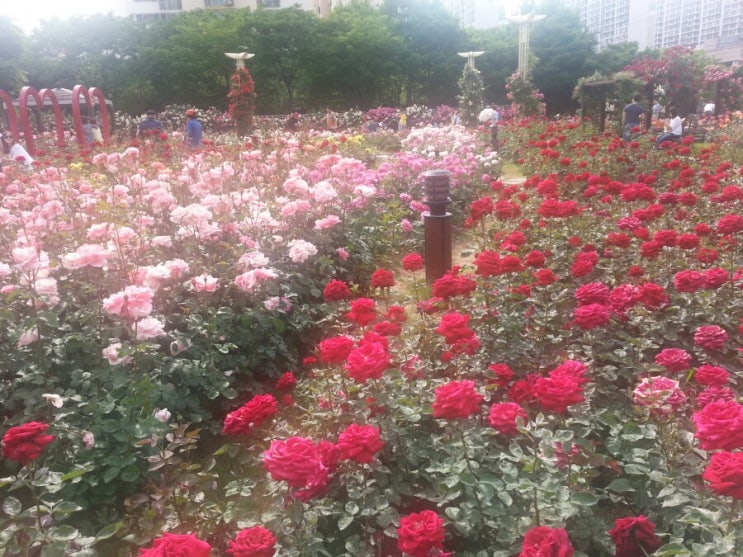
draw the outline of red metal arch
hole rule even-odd
[[[75,85],[72,91],[72,109],[73,119],[77,141],[81,149],[86,148],[85,138],[82,123],[82,117],[80,105],[80,96],[82,95],[86,102],[89,110],[92,109],[92,100],[89,90],[82,85]]]
[[[19,97],[19,105],[20,121],[27,150],[32,156],[36,155],[35,141],[28,110],[28,100],[29,96],[33,97],[36,103],[36,107],[40,109],[43,107],[43,103],[42,98],[37,90],[30,86],[24,86],[21,90]]]
[[[108,144],[110,137],[110,119],[105,97],[100,89],[96,87],[91,87],[89,90],[89,95],[96,99],[100,106],[102,133],[103,139],[105,144]]]
[[[3,102],[6,108],[10,130],[10,134],[15,138],[18,134],[18,121],[14,105],[13,100],[6,91],[0,89],[0,98]]]
[[[61,107],[58,99],[53,90],[44,88],[39,91],[42,101],[46,98],[49,98],[54,112],[55,120],[55,128],[57,139],[57,147],[64,147],[66,143],[64,131],[64,125]]]

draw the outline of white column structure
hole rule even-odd
[[[468,52],[464,52],[456,53],[460,56],[467,59],[467,66],[475,70],[475,58],[485,53],[485,51],[470,51]]]
[[[546,15],[539,15],[532,13],[525,15],[507,16],[508,22],[519,24],[519,40],[518,67],[517,71],[523,80],[527,80],[529,71],[529,28],[531,23],[544,19]]]

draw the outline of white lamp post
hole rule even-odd
[[[505,18],[510,22],[519,24],[519,41],[518,64],[518,72],[524,81],[528,79],[529,50],[529,25],[534,22],[541,20],[547,16],[532,13],[525,15],[509,16]]]
[[[470,68],[475,69],[475,58],[483,54],[486,51],[471,51],[467,52],[461,52],[457,54],[463,58],[467,58],[467,64]]]
[[[226,57],[236,60],[236,69],[240,69],[245,67],[245,60],[249,59],[255,56],[255,53],[242,52],[237,53],[225,53]]]

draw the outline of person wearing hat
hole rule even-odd
[[[149,109],[146,114],[147,116],[145,120],[139,122],[136,134],[137,137],[159,135],[163,128],[162,122],[156,119],[156,111],[153,109]]]
[[[198,121],[196,112],[193,108],[186,111],[187,121],[185,127],[185,137],[184,139],[187,146],[193,148],[200,147],[202,143],[202,139],[203,129],[202,124]]]

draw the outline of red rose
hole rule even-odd
[[[536,280],[538,284],[542,286],[546,286],[551,284],[555,282],[557,278],[552,270],[548,268],[544,268],[537,271],[532,274]]]
[[[380,268],[380,269],[375,270],[371,277],[371,286],[375,288],[389,288],[395,285],[394,275],[391,271],[384,269]]]
[[[473,292],[477,287],[477,282],[471,278],[447,272],[444,276],[434,281],[432,288],[432,295],[436,298],[448,298],[456,296],[465,296]]]
[[[296,378],[292,372],[288,371],[281,376],[277,382],[276,387],[277,391],[282,392],[287,392],[292,390],[296,387],[297,383]]]
[[[674,287],[680,292],[693,293],[705,287],[705,275],[697,271],[691,270],[679,271],[674,276]]]
[[[373,328],[374,332],[380,335],[385,336],[399,336],[402,331],[402,327],[400,323],[396,323],[389,321],[382,321],[374,324]]]
[[[371,463],[374,457],[381,449],[385,444],[380,438],[380,432],[379,428],[368,425],[363,425],[351,424],[341,433],[338,439],[337,446],[340,451],[340,458],[343,460],[351,460],[361,463]]]
[[[524,264],[529,267],[539,268],[543,267],[546,261],[546,257],[543,252],[536,250],[532,250],[525,256],[524,260]]]
[[[447,419],[462,418],[466,418],[479,412],[483,396],[478,393],[475,389],[475,385],[473,381],[453,381],[435,389],[435,401],[433,404],[433,413],[434,417]]]
[[[698,327],[694,336],[695,344],[709,350],[718,350],[723,348],[728,338],[728,333],[720,327],[715,325],[707,325]]]
[[[455,312],[451,312],[442,316],[440,323],[435,331],[443,336],[447,344],[453,344],[462,339],[468,339],[476,335],[468,326],[470,316]]]
[[[525,534],[521,552],[518,557],[573,557],[574,551],[566,531],[560,528],[553,528],[545,526],[539,526],[532,529]]]
[[[424,261],[422,256],[417,253],[409,253],[402,258],[402,265],[404,270],[409,271],[416,271],[422,269],[424,265]]]
[[[732,234],[743,231],[743,216],[735,214],[728,214],[719,219],[716,224],[717,231],[721,234]]]
[[[664,367],[671,373],[685,371],[691,367],[691,362],[692,358],[690,354],[684,350],[680,349],[671,348],[663,350],[655,356],[655,363]]]
[[[503,363],[498,363],[488,366],[488,370],[493,372],[497,378],[490,380],[490,382],[495,384],[500,387],[507,385],[514,377],[514,372],[507,364]]]
[[[692,417],[696,427],[695,437],[700,440],[700,448],[704,450],[712,450],[716,449],[731,450],[743,448],[743,406],[734,400],[719,399],[709,403],[698,412],[694,413]]]
[[[235,540],[230,541],[227,551],[235,557],[274,557],[275,551],[276,538],[271,531],[262,526],[258,525],[250,528],[244,529],[238,532]]]
[[[323,293],[324,299],[328,302],[339,301],[347,298],[352,294],[347,284],[343,281],[335,279],[331,279],[324,288]]]
[[[615,544],[616,548],[615,553],[616,557],[646,557],[652,554],[662,545],[662,541],[655,533],[655,524],[648,520],[647,517],[641,515],[637,517],[630,517],[617,519],[615,523],[615,527],[608,532]]]
[[[607,303],[610,291],[609,287],[605,284],[601,282],[593,282],[582,285],[576,289],[575,294],[574,294],[580,305],[599,304],[605,304]]]
[[[503,403],[493,404],[490,409],[488,418],[490,425],[500,433],[504,435],[509,435],[518,433],[517,418],[521,418],[525,421],[527,417],[526,412],[519,404],[511,402],[505,402]]]
[[[477,255],[475,259],[476,270],[476,274],[483,277],[497,276],[500,272],[501,257],[497,252],[490,250],[484,250]]]
[[[277,412],[278,406],[277,402],[274,396],[270,394],[265,394],[256,396],[237,410],[228,414],[225,419],[223,429],[223,434],[246,434],[250,432],[252,428],[256,427],[267,418],[272,416]]]
[[[381,378],[383,373],[390,365],[390,355],[383,343],[377,342],[367,342],[352,350],[348,355],[344,368],[350,377],[360,384],[370,379],[377,379]]]
[[[418,513],[414,513],[400,518],[400,526],[397,531],[398,539],[397,545],[399,550],[414,557],[428,557],[434,549],[442,549],[445,532],[443,526],[443,520],[434,511],[425,510]]]
[[[505,220],[518,217],[521,213],[521,206],[517,203],[505,199],[501,199],[495,203],[494,210],[496,217],[501,220]]]
[[[473,201],[471,205],[469,216],[472,221],[480,221],[484,216],[493,212],[494,206],[492,199],[486,196]]]
[[[574,323],[580,328],[588,330],[605,325],[610,321],[611,313],[606,305],[596,303],[575,307],[574,314]]]
[[[38,458],[45,446],[55,440],[55,436],[44,434],[50,425],[37,421],[33,421],[17,426],[11,427],[5,434],[2,439],[3,448],[2,453],[6,459],[18,462],[24,465]]]
[[[351,310],[344,315],[347,319],[356,323],[363,327],[368,324],[376,318],[376,312],[374,300],[367,298],[359,298],[351,302]]]
[[[323,363],[330,364],[338,364],[344,361],[353,348],[354,342],[352,338],[344,335],[336,336],[321,341],[319,345],[320,357]]]
[[[730,496],[737,500],[743,500],[743,453],[723,451],[713,454],[708,465],[703,474],[703,479],[707,481],[711,490],[717,495],[726,496]]]
[[[642,283],[639,288],[638,299],[643,305],[651,309],[656,309],[666,305],[669,301],[669,297],[665,291],[664,287],[655,283]]]
[[[729,372],[724,368],[706,364],[699,367],[694,375],[694,379],[699,383],[706,386],[718,386],[723,385],[729,381]]]
[[[165,533],[162,537],[155,539],[151,549],[140,549],[139,557],[210,557],[211,546],[207,543],[190,534],[185,535]]]
[[[404,307],[399,305],[393,305],[388,308],[388,310],[386,314],[386,318],[390,321],[394,323],[401,323],[407,321],[407,317],[406,312]]]
[[[309,438],[295,436],[284,440],[273,440],[267,450],[263,454],[263,465],[274,480],[287,482],[290,487],[297,488],[303,488],[327,484],[329,469],[323,462],[322,456],[316,444]]]
[[[570,378],[576,381],[581,385],[589,381],[584,375],[587,370],[587,366],[581,362],[576,360],[567,360],[549,372],[549,376],[554,378],[562,376]]]
[[[540,405],[546,410],[550,410],[561,414],[566,412],[568,406],[579,403],[584,401],[581,386],[578,380],[566,375],[558,375],[554,377],[542,377],[536,380],[533,387],[533,393]]]

